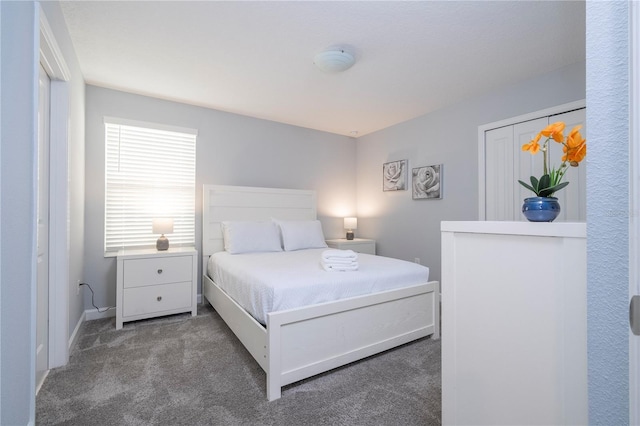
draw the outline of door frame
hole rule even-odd
[[[49,217],[50,190],[49,192],[50,146],[49,140],[50,136],[49,122],[50,118],[50,93],[51,79],[40,63],[39,69],[38,100],[38,121],[36,166],[37,172],[36,186],[37,190],[36,201],[36,268],[36,340],[35,344],[36,350],[36,396],[50,371],[49,332]],[[44,346],[41,353],[41,345]]]
[[[630,208],[629,221],[630,236],[629,243],[629,298],[640,293],[640,166],[640,42],[638,42],[640,35],[640,4],[631,1],[630,8],[631,19],[630,58],[631,67],[630,72],[630,128],[629,155],[630,161],[629,192],[629,204]],[[629,331],[629,423],[633,425],[640,425],[640,337],[635,336]]]
[[[69,233],[68,214],[68,147],[70,108],[69,99],[69,89],[70,71],[40,4],[36,10],[39,29],[40,62],[51,79],[50,110],[50,186],[49,193],[50,197],[49,215],[50,219],[49,234],[49,252],[50,258],[49,273],[49,369],[67,364],[69,355],[69,248],[68,237]]]

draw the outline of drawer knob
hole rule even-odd
[[[157,299],[158,303],[159,302],[162,300],[162,296],[158,296]]]
[[[162,269],[158,269],[157,272],[158,274],[162,274],[163,270]]]

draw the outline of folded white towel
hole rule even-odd
[[[322,252],[321,259],[321,265],[324,270],[330,272],[337,271],[342,272],[358,270],[358,254],[352,250],[346,250],[330,249]]]
[[[357,260],[357,253],[352,250],[347,250],[329,249],[331,250],[326,250],[322,252],[322,260],[342,259]]]
[[[348,265],[341,265],[329,264],[325,262],[321,262],[321,264],[324,270],[330,272],[340,272],[357,271],[359,266],[357,262],[353,262],[352,264]]]
[[[357,261],[357,259],[339,258],[332,258],[328,259],[322,259],[321,262],[333,265],[350,265]]]

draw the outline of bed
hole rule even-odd
[[[308,221],[316,219],[316,191],[212,185],[203,185],[203,296],[222,318],[266,373],[267,384],[266,395],[269,401],[281,398],[281,387],[426,336],[439,339],[439,282],[430,281],[332,300],[299,307],[286,307],[273,311],[267,310],[264,317],[255,312],[250,313],[216,283],[209,274],[209,257],[224,250],[222,223],[226,221],[269,221],[275,218],[285,221]],[[366,255],[360,255],[363,271],[370,260]],[[350,273],[324,272],[331,277]]]

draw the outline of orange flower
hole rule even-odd
[[[586,140],[582,136],[579,131],[582,126],[575,126],[570,133],[563,148],[564,154],[561,161],[567,161],[574,167],[586,157]]]
[[[565,162],[565,161],[569,162],[572,167],[577,167],[579,162],[580,162],[585,158],[586,154],[586,143],[583,143],[578,146],[573,148],[570,148],[566,146],[562,149],[565,153],[562,158],[562,161]]]
[[[541,136],[540,132],[537,136],[528,143],[527,144],[523,144],[522,149],[522,151],[530,151],[531,154],[536,154],[540,149],[539,141],[541,137]]]
[[[564,136],[563,132],[565,127],[565,122],[556,122],[549,125],[544,129],[540,132],[543,136],[554,139],[555,141],[560,143],[564,141]]]
[[[570,133],[567,137],[566,145],[570,148],[576,148],[585,143],[586,141],[582,136],[579,131],[580,130],[582,126],[578,125],[573,128]]]

